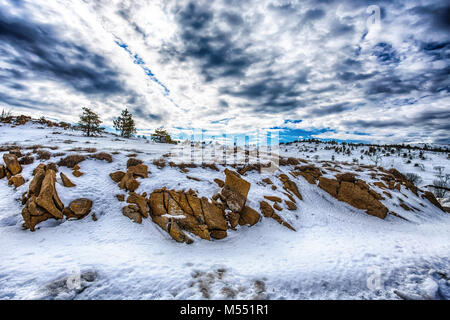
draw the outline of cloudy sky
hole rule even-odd
[[[179,0],[114,1],[108,0],[56,0],[46,1],[0,0],[0,108],[37,116],[43,115],[75,123],[82,106],[90,106],[100,114],[108,126],[125,105],[135,114],[139,128],[153,129],[162,125],[174,132],[188,128],[200,128],[217,132],[249,132],[256,129],[280,129],[282,136],[385,142],[419,142],[450,143],[450,6],[447,0],[421,1],[301,0]]]

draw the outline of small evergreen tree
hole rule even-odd
[[[162,128],[155,129],[155,131],[152,135],[152,140],[153,140],[160,143],[164,143],[177,144],[177,142],[173,140],[172,139],[170,135],[165,129],[161,127]]]
[[[132,136],[132,135],[136,133],[135,123],[133,119],[132,114],[126,109],[125,109],[118,118],[113,121],[114,127],[117,131],[120,131],[122,137],[128,138]]]
[[[103,132],[104,128],[100,127],[101,121],[98,114],[94,112],[89,108],[85,107],[83,107],[83,112],[80,116],[79,126],[81,130],[82,131],[89,137],[100,133]]]

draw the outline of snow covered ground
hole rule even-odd
[[[225,179],[222,165],[219,172],[210,169],[194,168],[187,174],[169,166],[159,169],[151,162],[170,152],[174,146],[149,142],[142,139],[120,139],[111,135],[95,138],[86,138],[75,132],[49,128],[40,129],[37,124],[12,128],[8,125],[0,126],[0,145],[15,143],[23,147],[34,145],[57,146],[51,153],[81,153],[67,151],[78,147],[113,153],[113,163],[90,159],[79,164],[84,176],[75,179],[68,168],[60,167],[78,186],[68,189],[57,183],[57,190],[64,204],[83,196],[94,201],[93,210],[99,220],[93,221],[90,216],[80,221],[43,222],[35,232],[23,231],[20,198],[27,189],[31,174],[38,162],[23,167],[26,184],[15,190],[3,179],[0,183],[0,299],[371,299],[450,299],[450,216],[429,205],[422,216],[410,216],[412,223],[389,215],[384,221],[369,215],[333,198],[301,177],[295,180],[305,200],[297,202],[298,209],[283,216],[297,231],[293,232],[271,219],[264,219],[253,227],[240,227],[235,231],[230,231],[224,240],[206,241],[196,238],[192,245],[178,244],[148,218],[140,226],[121,214],[122,204],[114,196],[122,192],[109,177],[110,172],[124,169],[128,155],[135,153],[148,166],[151,173],[148,179],[142,179],[138,192],[152,192],[155,188],[194,189],[201,196],[211,197],[220,190],[213,178]],[[394,156],[383,160],[386,168],[393,166],[403,172],[415,172],[422,176],[424,186],[433,181],[433,166],[444,166],[449,174],[450,166],[447,154],[427,153],[423,170],[405,162],[405,158]],[[281,147],[281,155],[318,161],[331,159],[332,152],[319,145],[317,151],[309,152],[315,144],[294,144]],[[246,174],[245,179],[252,183],[247,203],[256,210],[263,196],[273,194],[270,188],[259,183],[263,177],[254,171]],[[357,149],[354,156],[336,155],[336,161],[350,161],[361,154]],[[273,176],[267,176],[281,189],[281,182]],[[59,155],[45,162],[57,162]],[[187,175],[197,178],[201,181],[188,180]]]

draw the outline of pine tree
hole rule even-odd
[[[100,127],[101,121],[98,114],[94,112],[89,108],[85,107],[83,107],[83,112],[80,116],[79,126],[82,131],[89,137],[100,133],[103,132],[104,128]]]
[[[120,116],[116,119],[113,121],[114,127],[116,130],[121,132],[121,136],[127,138],[131,137],[132,135],[136,133],[135,123],[133,119],[132,114],[126,109],[121,112],[121,116]]]
[[[178,144],[177,143],[177,142],[173,140],[172,139],[169,133],[162,127],[161,128],[155,129],[155,131],[152,135],[152,139],[157,142],[162,143]]]

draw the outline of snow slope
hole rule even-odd
[[[68,168],[60,167],[78,186],[69,190],[57,182],[57,190],[64,204],[81,197],[92,198],[98,221],[93,221],[90,216],[81,221],[43,222],[34,233],[22,230],[20,197],[27,189],[35,163],[24,167],[23,175],[28,182],[14,191],[3,178],[0,183],[0,299],[255,299],[398,299],[402,298],[450,299],[450,216],[427,204],[423,215],[409,216],[411,223],[392,216],[380,220],[337,200],[299,176],[295,181],[304,198],[295,212],[283,212],[283,216],[298,232],[293,232],[271,219],[264,219],[253,227],[239,227],[224,240],[207,242],[196,238],[193,245],[179,244],[147,218],[140,226],[121,214],[122,204],[114,196],[122,192],[108,176],[111,172],[124,169],[128,154],[134,153],[149,166],[151,173],[148,179],[142,179],[138,192],[150,192],[156,188],[193,189],[201,196],[211,197],[220,190],[212,179],[224,179],[223,166],[218,166],[221,172],[199,168],[190,169],[188,174],[201,180],[191,180],[177,168],[158,168],[151,162],[170,152],[173,146],[148,142],[142,139],[124,140],[111,135],[89,139],[76,132],[47,128],[39,129],[38,125],[30,124],[14,128],[7,125],[0,126],[0,145],[14,142],[23,147],[34,145],[57,146],[58,150],[44,149],[56,154],[78,147],[88,147],[116,154],[112,163],[96,160],[86,160],[80,164],[83,176],[75,179]],[[246,174],[245,179],[252,183],[247,204],[256,209],[264,195],[275,194],[269,187],[258,183],[265,177],[253,171]],[[427,154],[427,165],[422,173],[425,184],[432,178],[432,165],[450,166],[445,154]],[[282,147],[282,155],[301,158],[314,153],[298,151],[299,145]],[[318,150],[319,159],[331,160],[328,150]],[[281,182],[273,176],[267,175],[281,190]],[[402,164],[402,159],[393,158],[396,168]],[[336,157],[339,162],[352,160]],[[57,162],[58,156],[47,161]]]

